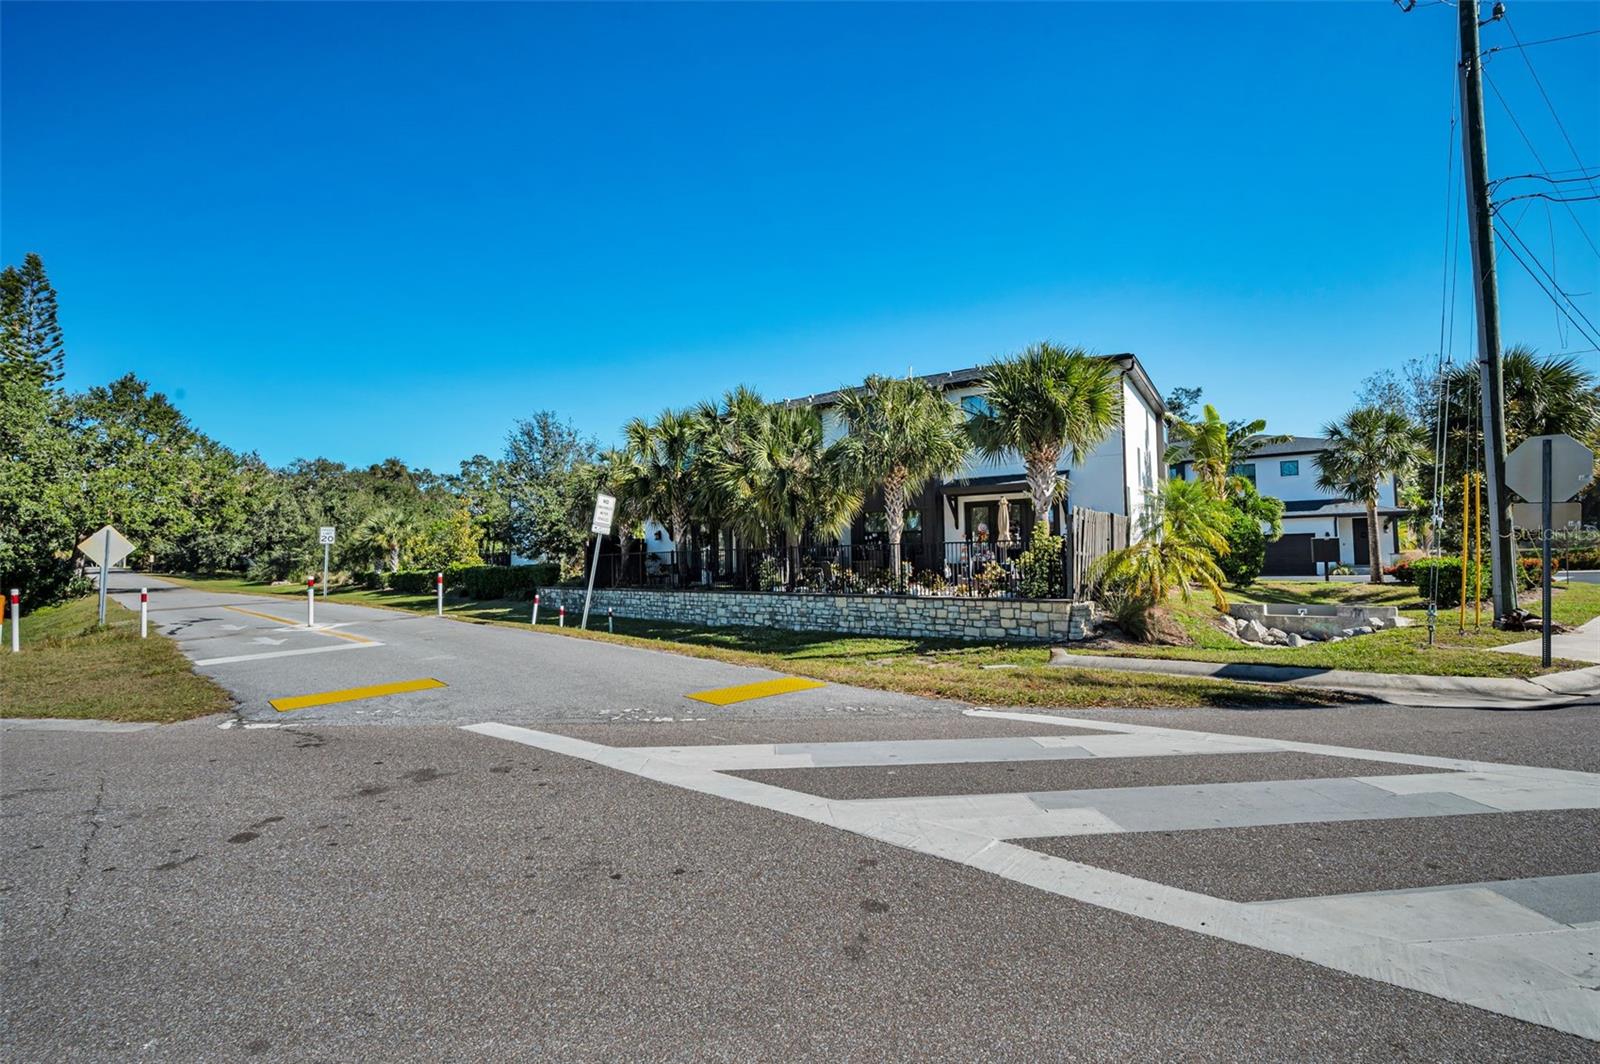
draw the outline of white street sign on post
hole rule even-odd
[[[1550,442],[1551,478],[1550,503],[1566,502],[1588,485],[1595,478],[1595,456],[1592,450],[1567,435],[1531,436],[1508,455],[1506,461],[1506,485],[1527,501],[1533,503],[1543,503],[1543,466],[1544,442]]]
[[[607,535],[611,533],[617,499],[609,495],[601,493],[597,497],[591,528],[591,532],[600,535]]]
[[[331,546],[335,541],[335,526],[320,526],[319,531],[319,544],[323,546],[324,550],[322,577],[322,595],[325,599],[327,594],[329,570],[329,555]]]
[[[100,568],[98,604],[98,624],[103,627],[106,622],[107,585],[110,567],[121,563],[134,548],[133,544],[114,528],[107,524],[78,544],[78,549]]]
[[[591,525],[591,533],[595,535],[595,545],[580,627],[586,630],[601,545],[603,537],[610,534],[615,513],[616,499],[608,494],[600,493],[597,497]]]
[[[1537,531],[1543,529],[1543,503],[1512,503],[1513,526],[1520,531]],[[1581,504],[1576,502],[1558,502],[1551,505],[1551,527],[1558,531],[1581,526]]]
[[[1551,665],[1552,608],[1552,538],[1557,523],[1554,512],[1555,504],[1567,501],[1593,481],[1595,476],[1595,456],[1592,450],[1566,434],[1529,437],[1506,458],[1506,484],[1526,500],[1539,505],[1542,571],[1541,588],[1542,607],[1541,662],[1545,668]]]

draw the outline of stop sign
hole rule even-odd
[[[1506,484],[1527,502],[1542,502],[1543,446],[1546,440],[1551,443],[1551,503],[1566,501],[1585,488],[1594,478],[1595,453],[1569,436],[1563,434],[1530,437],[1508,455],[1506,462]]]

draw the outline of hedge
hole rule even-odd
[[[556,583],[560,568],[551,562],[517,566],[452,566],[444,571],[446,588],[453,594],[476,600],[489,600],[530,597],[540,587]],[[363,574],[362,582],[365,586],[415,594],[425,593],[434,590],[437,570],[402,570],[397,572]]]
[[[1437,571],[1437,605],[1441,608],[1454,608],[1462,603],[1462,582],[1463,568],[1459,557],[1445,558],[1422,558],[1409,563],[1410,582],[1414,584],[1425,599],[1432,589],[1432,573]],[[1481,583],[1481,592],[1486,597],[1491,593],[1491,569],[1487,564],[1478,566]],[[1470,586],[1473,580],[1472,567],[1470,562],[1465,571]]]

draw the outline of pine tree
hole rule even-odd
[[[56,294],[48,279],[40,255],[28,252],[21,267],[7,266],[0,273],[0,372],[9,378],[29,380],[43,387],[52,387],[61,381],[63,373],[64,348],[61,330],[57,322]]]

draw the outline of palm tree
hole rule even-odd
[[[907,502],[930,478],[955,472],[966,460],[969,443],[960,411],[937,388],[922,380],[868,376],[863,388],[844,393],[837,406],[848,430],[843,442],[844,457],[862,484],[880,488],[885,509],[891,573],[895,581],[900,580],[902,540]]]
[[[374,556],[376,568],[381,568],[386,559],[391,572],[399,571],[401,564],[401,554],[404,547],[417,533],[417,525],[412,515],[396,507],[381,507],[369,513],[358,528],[354,537],[357,544]]]
[[[1403,479],[1416,471],[1424,456],[1428,435],[1401,411],[1376,407],[1364,407],[1348,412],[1341,421],[1328,424],[1323,431],[1329,446],[1319,459],[1318,489],[1364,501],[1367,513],[1367,528],[1371,583],[1378,584],[1383,580],[1376,508],[1380,482],[1390,474]]]
[[[737,447],[738,461],[719,460],[717,466],[738,529],[751,542],[782,539],[787,561],[786,585],[793,590],[799,571],[800,542],[808,529],[826,535],[836,535],[847,527],[863,498],[839,445],[825,446],[822,419],[814,408],[772,404],[754,423],[746,425]]]
[[[694,476],[698,450],[703,434],[703,426],[690,412],[668,410],[663,411],[653,423],[635,417],[625,427],[625,450],[633,466],[633,489],[644,513],[668,526],[674,545],[675,567],[681,580],[686,570],[687,537],[694,498]]]
[[[1198,480],[1208,484],[1221,498],[1239,493],[1239,478],[1232,473],[1235,465],[1266,444],[1287,441],[1290,437],[1281,435],[1265,436],[1266,420],[1224,422],[1212,404],[1203,405],[1201,419],[1193,422],[1173,419],[1169,423],[1170,444],[1166,456],[1169,465],[1186,460],[1193,462]]]
[[[984,381],[988,410],[969,419],[968,431],[976,449],[988,459],[1015,454],[1022,456],[1036,520],[1046,522],[1059,487],[1058,468],[1064,454],[1078,464],[1114,430],[1122,413],[1122,384],[1118,368],[1112,361],[1091,355],[1080,348],[1064,348],[1045,342],[1032,345],[1018,356],[995,361],[985,370]]]
[[[1600,440],[1600,380],[1573,357],[1541,356],[1531,347],[1518,344],[1505,348],[1502,357],[1507,445],[1510,450],[1531,436],[1566,434],[1590,445]],[[1447,426],[1457,445],[1475,454],[1481,453],[1481,398],[1479,369],[1475,361],[1448,369],[1443,382],[1449,400],[1446,412]]]
[[[1224,576],[1216,560],[1228,551],[1227,533],[1235,512],[1202,482],[1172,479],[1158,491],[1147,493],[1145,506],[1138,519],[1139,537],[1132,545],[1103,557],[1093,569],[1096,580],[1124,587],[1136,601],[1154,605],[1164,602],[1170,590],[1177,587],[1186,603],[1191,597],[1191,585],[1197,584],[1212,594],[1217,609],[1224,612],[1228,607],[1222,587]]]
[[[694,468],[692,518],[705,529],[709,549],[708,568],[717,573],[722,533],[734,508],[722,469],[743,464],[743,449],[752,434],[751,430],[765,415],[767,404],[759,394],[745,386],[741,385],[724,393],[720,406],[714,401],[701,402],[693,411],[700,425],[702,434]]]

